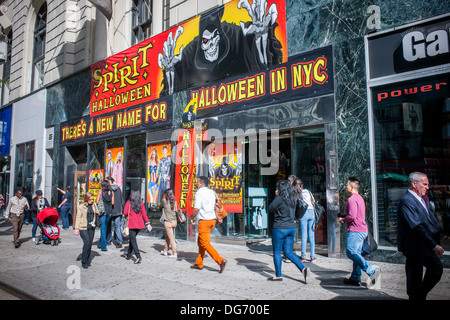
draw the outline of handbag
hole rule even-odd
[[[368,234],[366,238],[364,240],[361,251],[361,255],[364,256],[369,254],[377,250],[378,246],[371,233],[369,231]]]
[[[101,215],[105,214],[105,210],[106,212],[105,208],[102,194],[100,197],[100,199],[98,205],[97,205],[99,213],[99,216],[103,216]]]
[[[313,229],[316,230],[320,221],[322,220],[323,214],[325,211],[324,207],[322,206],[316,201],[314,204],[314,225]]]
[[[224,207],[220,198],[218,197],[216,193],[215,194],[216,198],[215,209],[216,215],[218,220],[226,218],[227,216],[227,212]]]
[[[129,205],[128,211],[128,215],[122,219],[121,224],[122,234],[125,238],[126,237],[129,235],[128,221],[128,218],[130,213],[131,203]]]
[[[176,210],[177,219],[177,223],[179,224],[183,224],[186,220],[186,216],[184,214],[181,209],[177,209],[179,210]]]
[[[295,212],[295,218],[298,220],[300,220],[304,215],[308,207],[308,203],[302,198],[298,198],[297,201]]]

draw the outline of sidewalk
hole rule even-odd
[[[304,263],[312,271],[307,285],[303,282],[303,278],[293,263],[283,263],[282,268],[284,280],[280,282],[269,282],[265,279],[274,275],[274,268],[269,240],[264,244],[245,246],[213,244],[218,251],[228,262],[223,273],[219,274],[219,266],[209,257],[205,259],[205,266],[203,270],[193,270],[188,267],[194,263],[197,253],[197,244],[192,242],[178,240],[178,259],[171,259],[160,254],[165,240],[146,235],[147,231],[141,231],[138,241],[143,260],[141,264],[134,265],[132,260],[127,261],[121,255],[125,253],[128,247],[128,240],[120,250],[111,245],[106,253],[97,248],[99,230],[96,231],[92,253],[92,266],[88,269],[82,269],[80,260],[82,244],[80,237],[74,235],[72,230],[62,230],[61,243],[57,246],[43,244],[35,245],[31,240],[31,225],[24,225],[21,236],[22,244],[20,248],[15,249],[12,242],[12,226],[0,218],[0,248],[1,252],[0,269],[0,281],[8,284],[41,299],[82,300],[114,299],[179,300],[328,300],[340,299],[345,300],[361,299],[390,300],[407,299],[405,284],[404,265],[375,262],[382,270],[381,288],[377,290],[367,289],[365,284],[366,274],[363,275],[363,288],[350,287],[343,284],[343,279],[350,275],[352,264],[349,259],[338,259],[318,255],[316,263]],[[429,295],[429,299],[450,300],[450,269],[444,269],[444,273],[440,282]]]

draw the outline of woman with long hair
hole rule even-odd
[[[136,264],[140,263],[142,260],[137,243],[137,236],[141,229],[144,229],[146,226],[149,233],[152,229],[149,220],[146,213],[145,207],[141,199],[141,195],[139,191],[133,188],[130,193],[130,198],[125,205],[123,214],[128,217],[129,241],[129,245],[127,255],[124,257],[128,260],[130,259],[133,251],[137,259],[133,262]]]
[[[162,219],[164,220],[165,234],[165,239],[166,241],[164,250],[160,252],[165,256],[168,254],[169,246],[172,248],[172,253],[171,258],[177,258],[176,244],[175,240],[175,236],[174,232],[177,225],[177,217],[176,213],[177,207],[177,203],[175,199],[173,190],[169,188],[165,190],[163,199],[161,199],[160,207],[162,210]]]
[[[36,196],[32,199],[31,208],[33,224],[32,231],[32,241],[36,243],[37,245],[39,242],[39,238],[37,242],[36,240],[37,220],[37,214],[45,208],[50,207],[50,205],[48,201],[43,195],[43,194],[42,190],[37,190],[36,192]]]
[[[303,188],[303,183],[301,179],[297,178],[294,181],[294,188],[296,192],[298,198],[302,198],[308,205],[306,212],[300,220],[301,236],[302,241],[301,244],[301,262],[306,261],[306,248],[307,240],[309,237],[310,247],[310,256],[311,262],[316,262],[315,253],[315,248],[314,225],[315,221],[314,208],[314,204],[315,200],[312,194],[309,190]]]
[[[77,213],[74,233],[80,236],[83,241],[82,255],[81,262],[83,268],[87,269],[90,264],[89,260],[90,254],[95,232],[96,222],[97,217],[98,213],[98,209],[94,200],[94,194],[90,192],[86,192],[84,199],[84,203],[77,206]]]
[[[282,275],[281,270],[282,260],[281,251],[283,250],[287,258],[293,262],[302,273],[306,284],[307,280],[309,269],[304,267],[298,256],[293,251],[293,246],[296,229],[295,218],[295,211],[297,199],[296,193],[293,186],[286,180],[281,180],[276,183],[275,199],[270,204],[268,209],[269,213],[274,213],[274,222],[272,234],[273,256],[276,274],[275,276],[267,279],[271,281],[282,281]]]
[[[104,205],[105,211],[100,218],[102,223],[100,227],[100,240],[98,246],[102,251],[107,251],[108,247],[107,238],[108,234],[111,234],[111,226],[112,208],[114,204],[114,193],[111,188],[110,184],[108,180],[103,180],[101,183],[101,190],[97,195],[96,204],[98,205],[101,196]]]

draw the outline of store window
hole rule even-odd
[[[442,233],[442,243],[446,251],[450,249],[450,187],[450,115],[449,74],[441,75],[377,87],[372,89],[374,128],[376,172],[377,214],[379,238],[380,245],[396,247],[397,243],[397,209],[398,201],[408,189],[408,175],[415,170],[427,174],[430,184],[428,195],[431,209],[438,221]]]
[[[16,146],[15,172],[14,189],[21,188],[27,186],[30,191],[33,192],[34,153],[35,147],[34,141],[22,144]]]
[[[125,195],[127,200],[129,197],[131,189],[135,189],[140,191],[142,201],[145,203],[146,187],[145,189],[146,173],[146,134],[140,134],[138,135],[128,136],[126,139],[127,145],[126,168]]]
[[[151,36],[152,16],[152,0],[133,0],[132,3],[132,46],[150,37]]]
[[[47,5],[45,2],[41,7],[36,17],[36,21],[34,31],[33,59],[32,77],[31,86],[31,92],[44,86],[44,69],[45,47],[46,35]]]

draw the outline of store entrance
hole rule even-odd
[[[245,180],[247,184],[246,193],[246,204],[245,235],[249,241],[271,237],[273,226],[273,215],[268,213],[268,207],[275,197],[275,188],[277,180],[287,179],[291,173],[302,179],[305,188],[312,192],[316,200],[326,208],[325,140],[325,131],[323,126],[293,131],[279,131],[278,143],[279,147],[278,156],[279,164],[277,174],[265,175],[260,174],[261,164],[254,164],[246,163]],[[327,230],[326,215],[325,213],[315,232],[316,253],[322,253],[327,254]],[[299,250],[301,239],[300,223],[297,223],[297,229],[295,250]],[[248,159],[250,146],[246,146],[246,159]]]
[[[325,136],[324,127],[311,128],[304,129],[293,132],[292,157],[292,173],[301,179],[304,185],[304,189],[309,190],[313,195],[316,201],[326,208],[326,192],[325,147]],[[327,254],[327,246],[328,242],[327,231],[327,218],[325,212],[323,218],[319,223],[315,232],[316,253],[322,253]],[[297,243],[301,243],[301,235],[300,226],[298,226],[297,239]],[[306,253],[309,257],[309,248]]]

